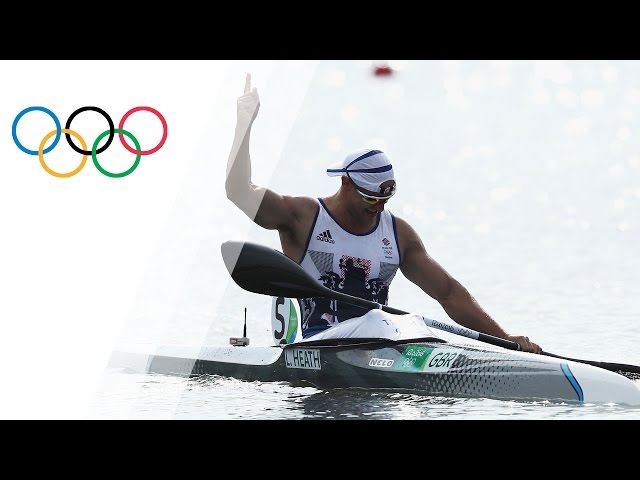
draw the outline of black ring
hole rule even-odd
[[[96,150],[96,154],[100,154],[107,149],[113,140],[115,132],[114,124],[110,116],[105,111],[98,107],[92,106],[85,106],[74,111],[69,117],[64,128],[70,131],[70,126],[73,119],[80,113],[87,111],[94,111],[100,114],[106,118],[109,124],[109,137],[104,146]],[[92,155],[92,151],[85,151],[75,145],[72,140],[70,134],[64,133],[70,146],[77,152],[84,155]]]

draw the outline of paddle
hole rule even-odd
[[[371,301],[332,290],[315,281],[306,271],[283,253],[271,248],[248,242],[229,241],[223,243],[221,247],[223,258],[227,269],[236,283],[244,289],[252,292],[276,297],[280,296],[292,298],[324,297],[342,301],[354,305],[369,309],[379,309],[394,314],[409,314],[407,312]],[[519,345],[515,342],[471,330],[461,326],[453,325],[422,317],[427,326],[449,332],[513,350],[520,350]]]
[[[300,266],[280,251],[261,245],[249,242],[227,241],[222,244],[221,249],[225,266],[235,282],[243,289],[259,294],[292,298],[325,297],[369,309],[380,309],[388,313],[404,315],[410,313],[368,300],[332,290],[319,283]],[[427,326],[513,350],[520,350],[520,346],[515,342],[454,325],[422,317]],[[640,375],[640,367],[632,365],[575,359],[542,351],[542,355],[588,364],[630,376]]]

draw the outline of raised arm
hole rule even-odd
[[[291,197],[286,197],[253,183],[251,175],[251,161],[249,149],[251,129],[258,112],[260,104],[257,88],[251,88],[251,75],[247,73],[244,90],[244,94],[237,99],[237,121],[234,138],[230,154],[228,159],[225,186],[227,197],[257,224],[267,229],[276,229],[280,230],[291,224],[295,213],[294,206]]]
[[[406,278],[418,286],[427,294],[438,301],[451,319],[459,324],[480,332],[517,342],[523,351],[538,353],[542,351],[540,346],[530,341],[528,337],[509,335],[478,303],[466,288],[452,276],[428,254],[416,231],[405,221],[396,217],[396,221],[402,256],[401,271]]]

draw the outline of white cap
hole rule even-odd
[[[327,171],[328,176],[341,176],[346,174],[357,186],[365,190],[382,194],[387,195],[391,193],[393,189],[387,188],[382,188],[381,184],[390,180],[394,180],[394,174],[392,166],[387,156],[381,150],[361,149],[348,154],[343,161],[332,165]]]

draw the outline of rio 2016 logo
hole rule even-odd
[[[94,106],[85,106],[74,111],[67,120],[65,128],[61,128],[61,124],[57,116],[50,109],[40,106],[31,106],[23,110],[15,117],[12,127],[12,133],[13,139],[18,148],[29,155],[38,156],[41,165],[47,173],[60,178],[67,178],[78,174],[85,166],[88,156],[91,155],[94,165],[103,175],[114,178],[124,177],[132,173],[138,166],[142,156],[150,155],[158,151],[164,144],[167,138],[168,130],[167,122],[160,112],[149,106],[139,106],[131,109],[125,113],[116,129],[110,116],[101,108]],[[155,115],[161,121],[163,131],[161,140],[156,146],[148,150],[142,150],[138,140],[133,134],[124,129],[124,123],[132,114],[140,111],[146,111]],[[17,129],[18,123],[23,116],[32,111],[40,111],[45,113],[53,119],[56,128],[44,136],[37,150],[31,150],[23,146],[17,135]],[[73,120],[76,116],[85,111],[93,111],[102,115],[108,121],[109,129],[101,133],[94,141],[91,150],[87,150],[87,144],[81,135],[70,128]],[[135,161],[131,167],[124,171],[116,173],[108,171],[99,163],[97,155],[105,151],[111,144],[116,133],[117,133],[123,146],[130,152],[136,155]],[[60,140],[62,133],[64,133],[68,143],[74,151],[83,155],[80,163],[74,170],[64,173],[58,172],[49,167],[45,161],[44,155],[54,149]],[[98,148],[101,140],[108,135],[108,139],[104,145]],[[45,148],[48,140],[55,135],[52,145]],[[135,149],[126,142],[125,135],[134,143]],[[72,136],[76,138],[82,148],[78,147],[73,141]]]

